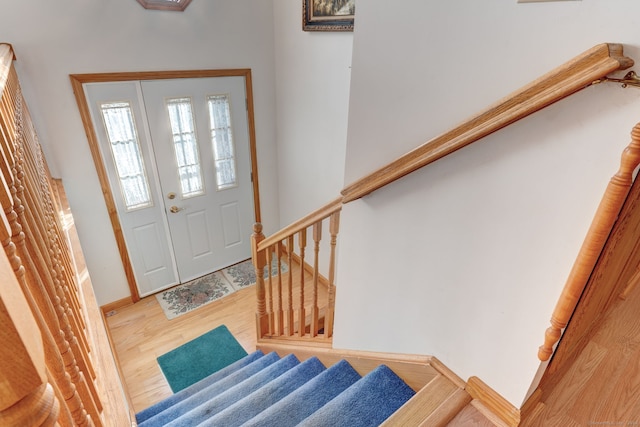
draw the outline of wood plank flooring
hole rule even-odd
[[[571,367],[562,377],[554,388],[522,425],[527,426],[564,426],[571,425],[580,426],[597,425],[636,426],[640,425],[640,315],[640,286],[632,289],[626,300],[619,299],[605,317]]]
[[[503,424],[496,424],[489,420],[478,408],[471,404],[467,404],[447,425],[447,427],[490,427],[503,426]]]
[[[106,319],[114,347],[134,409],[137,412],[154,404],[172,394],[156,360],[157,357],[201,335],[218,326],[224,324],[248,353],[256,350],[256,334],[255,317],[256,303],[255,286],[238,291],[186,314],[170,320],[166,318],[155,296],[146,297],[137,303],[118,309]],[[311,275],[305,281],[305,292],[308,299],[311,295]],[[324,301],[326,297],[326,288],[319,286],[319,300]],[[299,266],[295,263],[292,267],[295,275],[299,270]]]

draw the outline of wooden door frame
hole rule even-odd
[[[244,77],[245,87],[252,179],[255,222],[261,222],[259,194],[259,186],[253,99],[251,69],[222,69],[218,70],[157,71],[153,72],[128,72],[81,74],[70,74],[70,80],[86,134],[106,205],[125,273],[133,302],[139,301],[140,297],[132,265],[127,249],[123,232],[118,215],[112,189],[109,183],[98,141],[93,124],[83,85],[87,83],[122,82],[129,81],[175,79],[219,77]]]

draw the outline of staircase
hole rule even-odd
[[[264,344],[260,349],[187,388],[136,414],[139,427],[174,426],[274,427],[299,426],[363,427],[368,426],[436,427],[473,425],[479,427],[515,427],[520,421],[516,409],[500,403],[500,398],[473,376],[466,383],[433,357],[379,353],[323,350],[319,347],[296,350],[294,355],[289,346]]]
[[[135,415],[140,427],[165,426],[297,426],[378,426],[417,393],[386,365],[380,365],[362,377],[345,359],[326,368],[316,356],[301,362],[292,354],[281,357],[275,352],[265,354],[259,350]]]

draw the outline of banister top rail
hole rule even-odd
[[[572,94],[588,86],[595,81],[604,77],[609,73],[633,66],[633,60],[623,55],[623,46],[619,44],[599,44],[513,93],[486,110],[471,118],[455,128],[427,142],[385,166],[351,184],[342,190],[343,204],[360,198],[418,169],[443,157],[500,129]]]
[[[12,63],[15,58],[11,45],[9,44],[0,43],[0,99],[3,93]]]
[[[258,246],[258,251],[263,250],[297,232],[306,228],[338,211],[342,209],[342,197],[339,197],[331,202],[280,230],[279,231],[260,242]]]

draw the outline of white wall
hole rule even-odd
[[[16,63],[27,102],[30,108],[53,175],[62,178],[67,191],[99,305],[128,297],[129,291],[86,138],[69,81],[69,74],[126,71],[193,69],[252,68],[263,221],[275,231],[278,222],[277,155],[275,136],[275,88],[272,2],[252,0],[196,0],[183,12],[147,11],[135,0],[90,1],[82,0],[43,1],[37,0],[0,0],[0,41],[12,43],[18,59]]]
[[[351,60],[353,36],[352,32],[302,32],[302,0],[274,0],[276,66],[277,128],[281,225],[285,226],[336,198],[343,186]]]
[[[640,7],[634,0],[597,2],[591,0],[529,4],[494,0],[433,2],[368,0],[358,3],[355,33],[302,33],[300,0],[196,0],[182,13],[144,11],[135,0],[42,2],[1,0],[0,38],[15,45],[22,84],[54,175],[64,179],[100,304],[127,297],[128,290],[68,78],[69,73],[245,67],[253,68],[263,221],[268,233],[332,199],[347,184],[440,133],[508,93],[599,42],[624,42],[627,54],[640,60],[636,30]],[[613,86],[593,87],[344,208],[340,239],[335,347],[435,355],[463,377],[477,375],[519,406],[537,367],[536,352],[553,307],[608,179],[617,170],[619,155],[636,120],[637,91]]]
[[[434,355],[462,377],[477,376],[519,407],[539,365],[536,355],[553,309],[609,178],[616,172],[623,147],[628,143],[630,130],[640,118],[637,89],[623,89],[616,85],[602,85],[590,88],[343,208],[340,240],[335,347]],[[459,123],[500,98],[600,42],[621,42],[627,55],[640,60],[637,34],[640,4],[634,0],[554,2],[519,4],[514,0],[456,0],[433,2],[406,0],[392,5],[386,0],[369,0],[358,3],[354,40],[345,179],[349,183]]]

